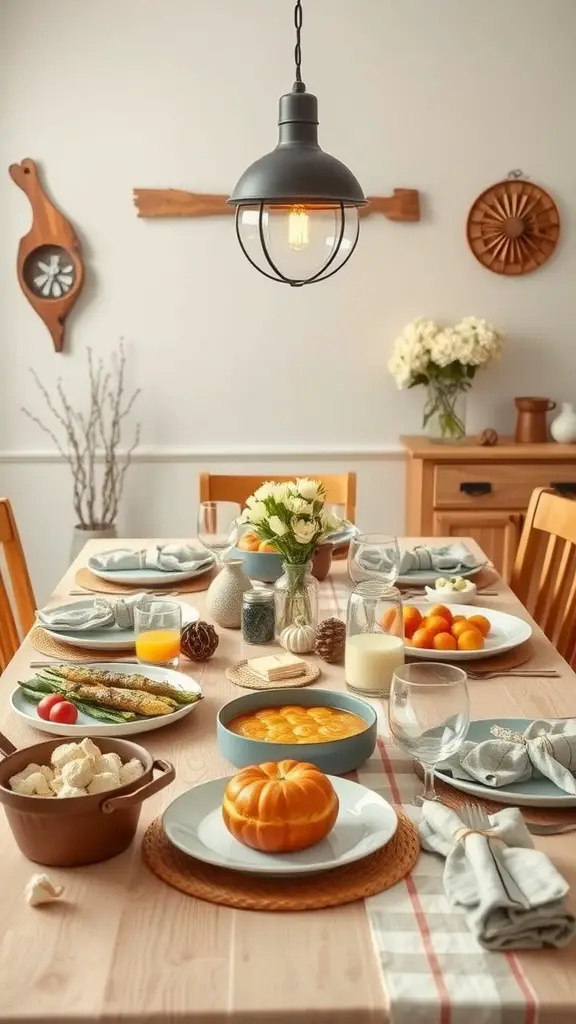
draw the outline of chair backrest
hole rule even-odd
[[[539,488],[532,493],[512,574],[511,587],[547,636],[566,660],[572,662],[576,653],[576,501],[559,496],[549,489]]]
[[[296,474],[288,475],[270,474],[266,477],[243,475],[213,475],[205,473],[200,475],[200,501],[236,501],[243,507],[248,497],[266,481],[272,479],[277,482],[285,482],[295,479]],[[344,505],[344,514],[346,519],[354,524],[356,511],[356,473],[345,473],[337,475],[309,474],[315,479],[321,480],[326,489],[326,499],[328,505]]]
[[[17,625],[7,588],[0,572],[0,667],[4,667],[15,653],[20,645],[21,635],[27,633],[34,623],[36,603],[22,546],[10,502],[6,499],[0,499],[0,541],[9,575],[20,631]]]

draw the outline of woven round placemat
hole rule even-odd
[[[418,859],[420,848],[417,829],[403,813],[398,811],[399,824],[396,834],[384,848],[360,861],[319,874],[286,878],[247,874],[206,864],[182,853],[170,844],[163,831],[160,818],[153,821],[144,834],[142,849],[144,861],[152,872],[172,887],[186,894],[206,901],[239,909],[267,911],[294,911],[311,910],[344,904],[368,897],[391,887],[407,875]]]
[[[504,653],[487,658],[458,662],[459,666],[471,672],[480,674],[507,671],[525,665],[535,654],[534,645],[528,640],[515,648]],[[451,652],[447,652],[447,662]]]
[[[60,658],[67,661],[90,662],[96,660],[101,661],[103,656],[111,660],[124,657],[130,653],[125,649],[116,650],[112,649],[100,650],[90,650],[69,645],[52,637],[41,627],[35,627],[30,636],[31,642],[36,651],[51,658]]]
[[[441,802],[457,812],[465,804],[472,804],[477,805],[488,814],[494,814],[508,807],[516,807],[512,800],[507,804],[496,803],[488,798],[484,799],[456,789],[436,777],[435,782],[435,788],[437,795]],[[576,808],[569,808],[565,810],[556,810],[552,808],[523,807],[518,808],[526,821],[541,824],[548,824],[563,823],[576,820]],[[414,769],[419,778],[423,779],[423,772],[420,764],[414,763]]]
[[[302,675],[275,682],[268,682],[249,670],[247,666],[247,661],[243,660],[225,670],[226,678],[239,687],[257,690],[281,689],[307,686],[314,682],[320,675],[320,667],[313,665],[308,665],[307,670]]]
[[[152,587],[139,585],[120,584],[101,579],[93,574],[88,568],[84,567],[76,572],[75,581],[77,585],[89,591],[100,593],[122,594],[133,593],[144,590],[148,592],[161,593],[169,591],[178,594],[198,592],[207,589],[216,575],[215,571],[211,570],[199,576],[177,583],[173,582],[165,585]]]

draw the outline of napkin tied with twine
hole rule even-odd
[[[188,545],[166,544],[152,546],[148,548],[135,551],[131,549],[116,549],[93,556],[89,559],[89,568],[95,568],[101,571],[113,571],[147,569],[154,569],[167,572],[187,572],[199,569],[205,565],[207,570],[214,561],[213,555],[207,552],[202,552]]]
[[[576,719],[554,722],[539,720],[532,722],[522,734],[495,725],[491,731],[495,738],[479,742],[465,740],[455,755],[436,767],[445,770],[449,770],[455,778],[476,781],[484,785],[497,788],[539,777],[548,778],[567,794],[576,795]]]
[[[570,887],[545,854],[535,848],[518,808],[507,808],[488,818],[489,826],[485,829],[468,828],[456,812],[437,801],[424,801],[419,829],[423,848],[446,858],[443,879],[446,895],[452,904],[464,908],[469,928],[483,948],[492,951],[519,949],[561,948],[569,943],[576,933],[576,919],[565,910],[564,901]],[[513,882],[519,898],[510,899],[503,882],[503,871]]]

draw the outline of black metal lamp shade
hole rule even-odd
[[[236,227],[238,239],[246,256],[254,267],[271,279],[297,286],[325,279],[339,270],[350,257],[357,243],[359,231],[358,208],[367,202],[357,179],[344,164],[321,149],[317,137],[317,97],[305,92],[304,84],[297,81],[292,92],[281,97],[279,108],[279,140],[275,149],[251,165],[240,178],[228,202],[236,207]]]

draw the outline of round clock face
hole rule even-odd
[[[73,261],[65,249],[56,245],[46,245],[39,247],[30,253],[25,262],[23,270],[23,275],[27,285],[36,296],[50,300],[60,299],[69,293],[76,280],[76,271]]]

